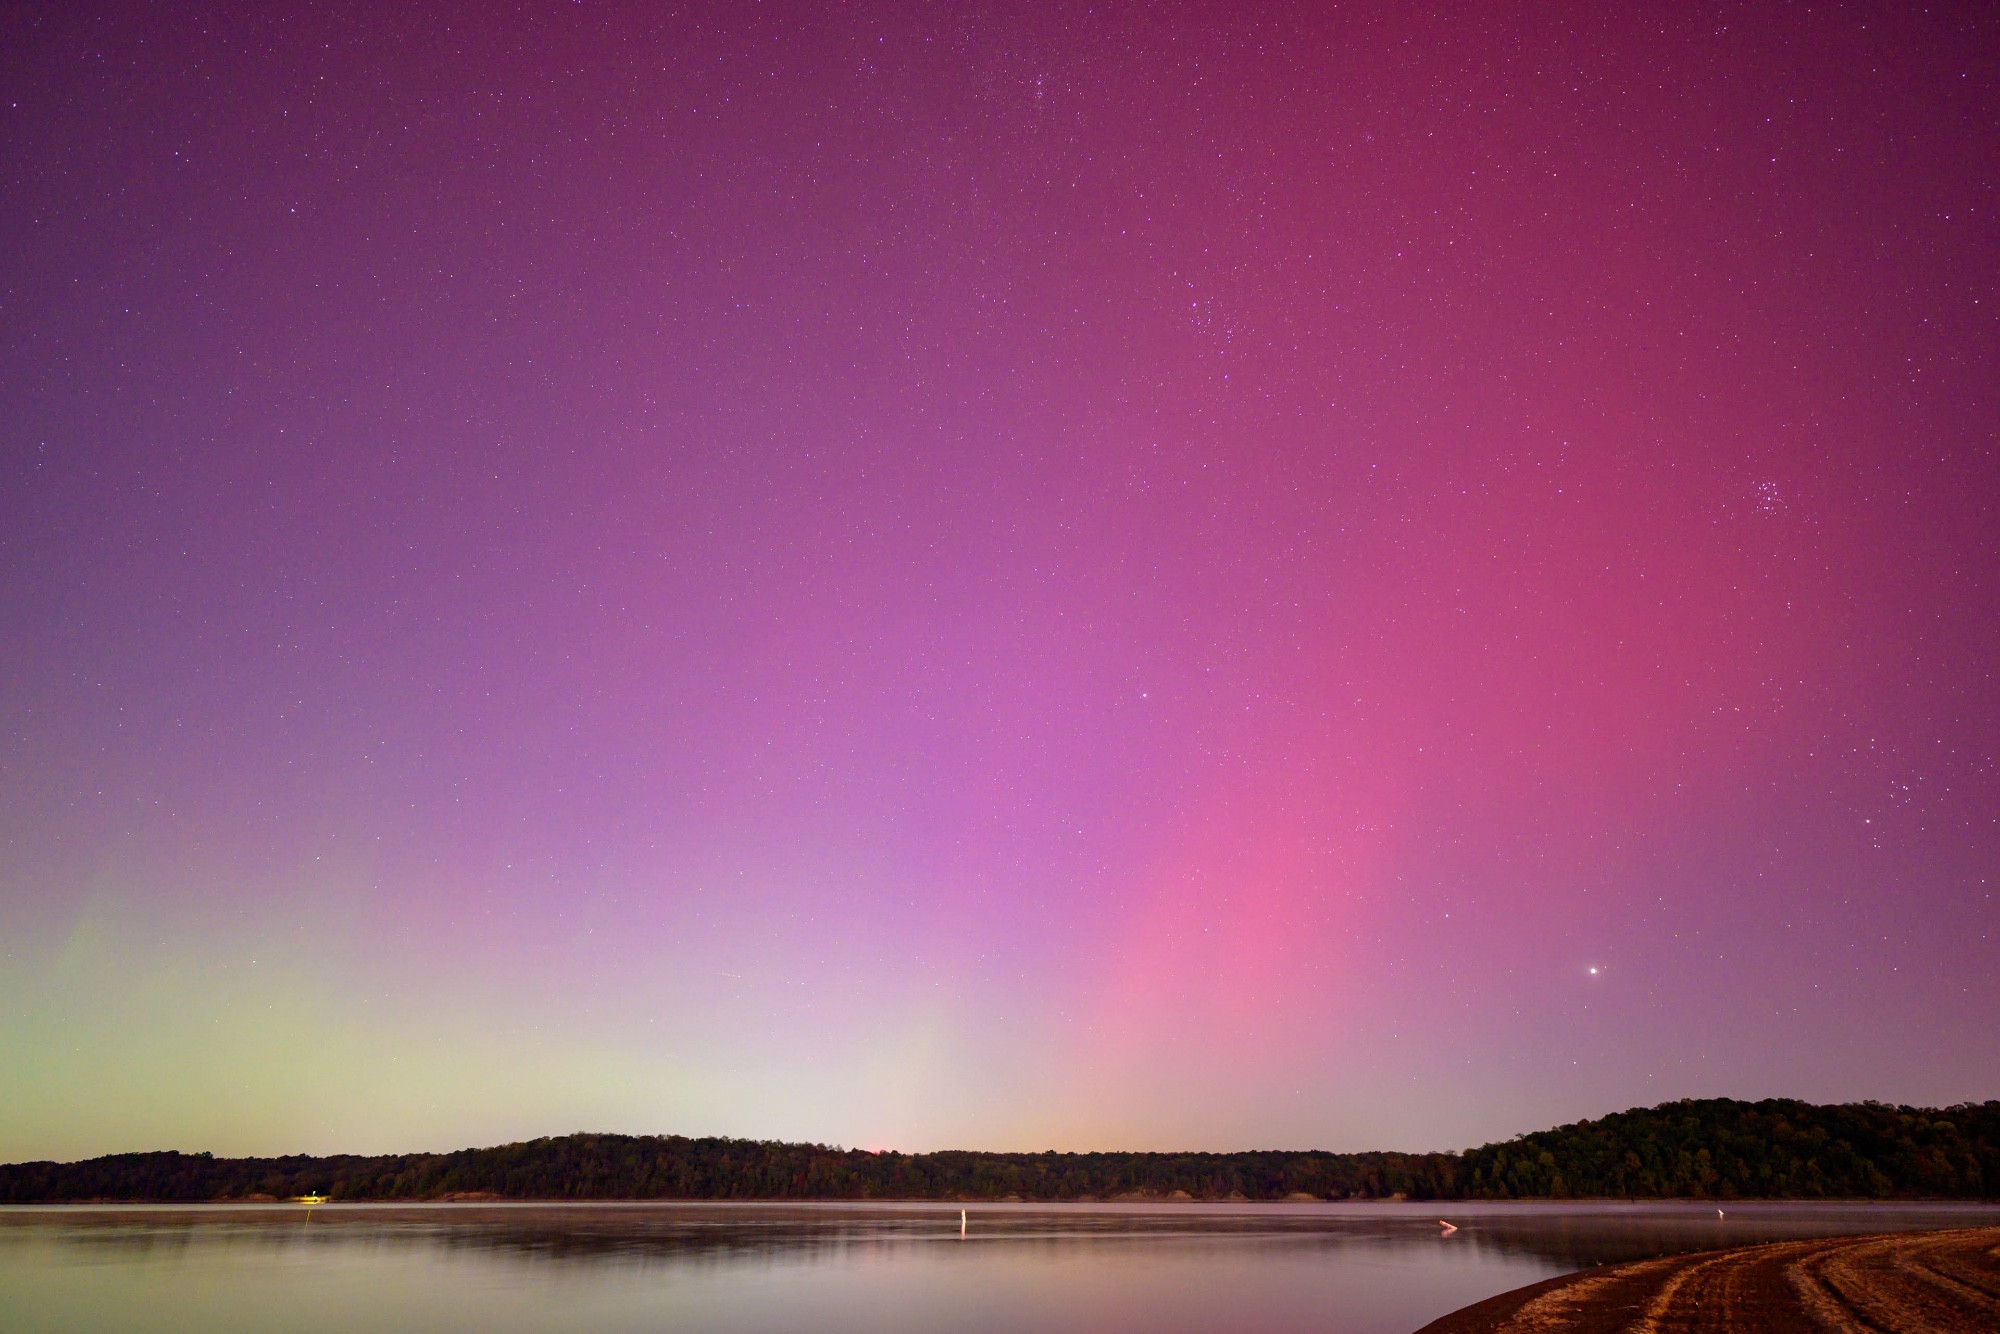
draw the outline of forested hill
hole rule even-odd
[[[1681,1101],[1609,1115],[1469,1151],[1457,1159],[1454,1187],[1466,1198],[1893,1198],[1897,1197],[2000,1198],[2000,1100],[1933,1110],[1869,1103],[1822,1106],[1787,1100],[1748,1102],[1714,1099]]]
[[[1222,1154],[944,1152],[912,1155],[740,1140],[582,1134],[443,1154],[225,1159],[173,1152],[116,1155],[68,1164],[44,1162],[0,1166],[0,1202],[256,1200],[319,1194],[338,1200],[422,1200],[475,1195],[516,1199],[1195,1199],[1712,1198],[2000,1198],[2000,1101],[1935,1110],[1868,1104],[1821,1106],[1789,1101],[1701,1100],[1628,1111],[1457,1154],[1254,1152]]]

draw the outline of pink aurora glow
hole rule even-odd
[[[0,583],[5,701],[0,1058],[37,1091],[0,1114],[0,1158],[141,1148],[405,1150],[596,1127],[936,1147],[1451,1147],[1671,1096],[1728,1094],[1933,1103],[2000,1096],[1994,534],[1996,32],[1990,17],[1894,10],[1626,17],[1551,9],[1031,9],[547,6],[469,24],[457,6],[319,10],[29,7],[8,21]]]

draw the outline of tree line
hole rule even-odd
[[[178,1202],[278,1199],[317,1195],[336,1200],[429,1200],[458,1196],[553,1200],[1176,1199],[1314,1200],[1601,1198],[2000,1198],[2000,1100],[1931,1110],[1871,1103],[1820,1106],[1794,1101],[1684,1100],[1577,1123],[1458,1153],[1353,1153],[1258,1151],[1227,1153],[879,1153],[825,1146],[713,1138],[579,1134],[441,1154],[232,1158],[174,1151],[113,1155],[73,1163],[35,1162],[0,1166],[0,1202],[115,1201]]]

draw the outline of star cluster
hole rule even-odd
[[[983,6],[575,3],[481,12],[430,4],[13,6],[0,138],[0,970],[0,1158],[134,1149],[413,1150],[589,1128],[988,1148],[1454,1147],[1639,1103],[1714,1094],[1939,1103],[2000,1096],[2000,848],[1996,229],[2000,27],[1981,7]]]

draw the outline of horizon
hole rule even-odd
[[[1003,1156],[1092,1155],[1163,1155],[1224,1156],[1266,1154],[1357,1156],[1373,1154],[1462,1156],[1539,1133],[1599,1122],[1613,1116],[1650,1111],[1684,1102],[1740,1102],[1750,1106],[1763,1101],[1798,1103],[1802,1100],[1781,1098],[1754,1100],[1692,1097],[1644,1107],[1628,1107],[1500,1136],[1457,1148],[1410,1149],[1391,1147],[1354,1148],[1288,1147],[1132,1149],[1128,1148],[1024,1149],[952,1147],[921,1149],[877,1147],[820,1140],[762,1140],[730,1135],[692,1135],[669,1131],[643,1132],[600,1129],[545,1133],[509,1141],[461,1145],[446,1149],[332,1150],[242,1154],[225,1154],[203,1149],[159,1148],[116,1151],[91,1157],[138,1156],[165,1153],[220,1158],[355,1157],[445,1156],[465,1152],[481,1152],[539,1142],[578,1138],[595,1138],[708,1140],[819,1149],[835,1153],[916,1156],[951,1154]],[[1861,1106],[1899,1110],[1938,1112],[1983,1105],[1975,1102],[1929,1107],[1864,1100],[1839,1104],[1802,1104],[1811,1107]]]
[[[1690,1096],[1941,1107],[2000,1098],[2000,535],[1999,24],[1981,8],[1639,13],[1202,4],[1051,9],[533,3],[473,20],[449,5],[244,5],[14,8],[0,133],[0,1081],[0,1161],[76,1160],[166,1141],[229,1156],[526,1140],[554,1125],[671,1125],[689,1136],[903,1146],[1474,1145]]]
[[[89,1156],[94,1159],[157,1153],[225,1158],[413,1158],[489,1150],[549,1140],[610,1136],[630,1140],[721,1140],[743,1144],[777,1144],[786,1148],[821,1148],[837,1154],[901,1154],[911,1159],[932,1154],[979,1154],[1039,1156],[1043,1154],[1191,1154],[1213,1156],[1240,1154],[1329,1154],[1336,1157],[1363,1154],[1467,1154],[1549,1130],[1559,1130],[1687,1102],[1740,1102],[1749,1106],[1763,1102],[1799,1102],[1805,1106],[1865,1106],[1915,1112],[1949,1112],[1955,1108],[1982,1106],[1982,1101],[1926,1106],[1873,1099],[1819,1105],[1796,1098],[1739,1098],[1694,1096],[1593,1114],[1499,1136],[1457,1148],[1312,1148],[1265,1146],[1258,1148],[968,1148],[959,1145],[942,1148],[878,1148],[864,1144],[842,1144],[833,1140],[762,1140],[729,1134],[685,1134],[671,1130],[568,1130],[482,1144],[461,1144],[455,1148],[401,1148],[397,1150],[297,1150],[259,1154],[224,1154],[201,1148],[128,1148]]]

